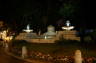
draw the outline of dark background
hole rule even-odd
[[[37,29],[35,28],[40,29],[42,29],[47,26],[51,24],[55,26],[57,26],[58,21],[61,19],[64,21],[61,23],[65,23],[65,21],[69,18],[66,18],[66,19],[59,14],[57,13],[59,9],[64,5],[62,4],[69,2],[67,1],[71,1],[69,0],[11,0],[3,1],[4,0],[0,1],[0,19],[4,21],[10,25],[10,26],[14,25],[13,27],[17,28],[16,27],[16,26],[20,28],[20,27],[23,28],[29,23],[31,24],[32,28]],[[87,1],[77,0],[81,2],[78,3],[78,7],[79,9],[77,13],[76,13],[74,18],[71,19],[70,17],[69,20],[71,20],[72,25],[76,26],[78,28],[76,29],[81,28],[88,28],[92,29],[95,28],[95,19],[93,18],[96,18],[92,16],[95,15],[95,7],[92,1]],[[71,0],[72,1],[76,3],[76,0]],[[65,24],[61,24],[61,26],[63,25]]]

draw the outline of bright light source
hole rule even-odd
[[[26,28],[27,29],[22,30],[28,33],[32,32],[34,30],[31,30],[29,24],[28,24]]]
[[[69,20],[66,21],[66,26],[62,27],[63,30],[70,30],[74,29],[74,26],[70,26],[71,24]]]

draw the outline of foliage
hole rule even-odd
[[[91,42],[92,40],[90,36],[86,36],[85,38],[84,36],[84,41],[87,42]]]
[[[78,0],[76,1],[69,1],[68,3],[64,3],[62,7],[60,8],[59,13],[61,15],[66,18],[70,18],[74,17],[76,13],[78,13],[79,8],[80,10],[80,6],[79,4],[78,6],[79,2]]]
[[[28,43],[24,40],[13,40],[12,42],[12,46],[17,46],[21,48],[22,46],[26,46]]]
[[[85,37],[84,38],[85,42],[94,42],[95,44],[96,40],[96,29],[93,30],[93,31],[85,33]]]
[[[64,44],[69,45],[70,45],[71,42],[73,44],[76,45],[80,44],[80,42],[75,40],[67,40],[63,38],[54,42],[58,45],[66,45]]]

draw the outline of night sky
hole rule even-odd
[[[69,1],[70,1],[70,0],[23,0],[24,1],[20,0],[11,0],[3,1],[4,0],[0,1],[0,19],[5,19],[3,20],[10,24],[16,23],[14,24],[22,25],[23,22],[23,26],[24,25],[27,25],[26,24],[31,23],[32,25],[36,26],[36,25],[41,26],[42,24],[42,22],[47,25],[54,24],[52,25],[57,25],[56,22],[61,19],[62,19],[62,16],[57,13],[57,11],[61,8],[63,4],[68,2]],[[75,18],[71,19],[70,19],[72,23],[78,27],[92,28],[92,27],[96,28],[93,26],[95,26],[93,17],[91,16],[95,13],[92,10],[95,10],[94,9],[93,5],[91,5],[92,3],[91,4],[88,2],[86,2],[78,0],[79,1],[81,1],[78,4],[78,6],[79,10],[75,16]],[[43,20],[47,20],[47,22],[43,22],[41,18],[42,18],[45,17]],[[76,2],[75,0],[74,0],[72,0],[71,1]],[[65,20],[63,20],[63,23],[65,23]],[[90,9],[92,9],[91,12]],[[37,24],[35,25],[33,24]],[[47,16],[49,17],[46,17]],[[27,23],[25,24],[24,23]]]
[[[94,5],[92,1],[82,1],[82,7],[81,5],[82,9],[82,13],[83,19],[87,27],[92,28],[94,27],[95,29],[95,23],[93,15],[94,15]]]

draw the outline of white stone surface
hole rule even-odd
[[[71,23],[70,22],[68,19],[66,22],[66,26],[68,26],[69,27]]]
[[[47,29],[47,33],[46,31],[45,35],[56,35],[55,28],[54,26],[50,25],[49,25]]]
[[[75,63],[82,63],[82,58],[81,51],[80,50],[76,50],[74,60],[75,58]]]
[[[34,30],[30,29],[29,23],[26,28],[27,29],[22,30],[28,33],[32,32]]]
[[[23,46],[22,49],[22,58],[27,58],[27,50],[26,46]]]
[[[66,21],[66,26],[63,26],[62,29],[65,30],[70,30],[74,29],[74,26],[71,26],[71,24],[69,20]]]

